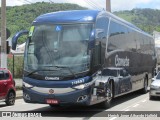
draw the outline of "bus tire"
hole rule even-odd
[[[140,91],[142,91],[142,94],[144,94],[148,92],[147,87],[148,89],[148,80],[146,76],[144,79],[144,88]]]
[[[100,103],[101,108],[106,109],[110,108],[111,107],[111,103],[113,96],[113,83],[111,82],[110,81],[108,85],[106,85],[106,94],[107,98],[104,102]]]

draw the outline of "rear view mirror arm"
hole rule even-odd
[[[23,30],[21,31],[16,33],[12,38],[12,49],[15,50],[16,50],[17,42],[19,37],[23,35],[26,35],[30,32],[27,30]]]

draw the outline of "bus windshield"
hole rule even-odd
[[[29,38],[26,49],[25,54],[25,58],[24,67],[26,72],[41,71],[41,72],[44,70],[43,74],[47,76],[49,72],[44,71],[46,68],[52,70],[52,76],[66,76],[75,74],[87,71],[89,70],[90,62],[90,54],[88,50],[88,47],[89,39],[93,25],[94,24],[75,24],[49,25],[51,24],[43,25],[37,25],[32,27],[32,33],[29,34]]]

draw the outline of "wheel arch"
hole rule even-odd
[[[12,88],[10,88],[7,93],[6,96],[5,101],[6,101],[10,92],[13,92],[16,97],[16,91]]]

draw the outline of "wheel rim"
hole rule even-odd
[[[10,92],[12,93],[9,93],[9,97],[8,98],[9,104],[11,104],[11,105],[15,103],[15,97],[14,93]]]
[[[107,88],[107,93],[108,101],[110,101],[111,100],[113,95],[112,90],[112,84],[110,83]]]

